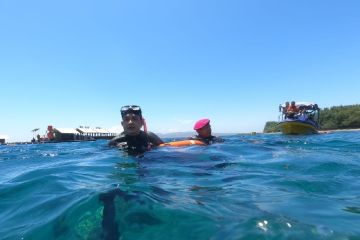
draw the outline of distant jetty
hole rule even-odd
[[[36,132],[39,131],[39,127],[31,131],[34,132],[34,136],[30,143],[49,143],[62,142],[85,141],[94,141],[100,139],[110,139],[117,135],[118,133],[110,131],[101,127],[91,128],[87,126],[81,126],[77,128],[60,128],[49,125],[47,128],[46,134],[42,136]]]

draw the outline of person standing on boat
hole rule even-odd
[[[280,105],[279,108],[279,112],[280,110],[286,119],[287,117],[287,110],[289,107],[290,103],[289,102],[285,102],[285,106]]]
[[[128,105],[121,108],[122,124],[124,131],[119,135],[110,140],[109,145],[116,147],[125,151],[131,155],[137,155],[142,154],[146,151],[150,150],[152,146],[158,146],[164,142],[155,134],[147,130],[145,121],[142,117],[142,112],[140,107],[135,105]],[[140,130],[144,125],[144,131]]]
[[[294,118],[297,113],[299,112],[299,108],[296,106],[295,101],[292,101],[290,105],[287,109],[287,117],[290,118]]]
[[[189,139],[194,140],[199,140],[208,145],[215,143],[220,143],[225,141],[222,138],[218,137],[212,135],[212,131],[209,119],[201,119],[196,122],[194,126],[194,129],[197,133],[197,135]]]

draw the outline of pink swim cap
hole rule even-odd
[[[209,119],[202,119],[200,120],[199,120],[195,123],[194,128],[194,130],[198,130],[204,127],[211,122],[210,121]]]

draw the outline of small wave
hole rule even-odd
[[[92,142],[2,146],[0,150],[0,214],[1,236],[7,239],[96,239],[103,238],[106,231],[115,229],[120,239],[221,239],[225,236],[229,239],[349,239],[360,234],[357,224],[359,216],[360,137],[358,133],[341,132],[308,136],[287,136],[272,134],[225,136],[225,143],[208,146],[193,146],[186,148],[158,148],[148,152],[141,158],[129,156],[116,149],[107,148],[105,141]],[[121,191],[113,199],[115,221],[111,222],[104,214],[106,204],[100,196],[116,191]],[[114,223],[113,228],[109,228],[104,222]]]

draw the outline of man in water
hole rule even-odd
[[[122,124],[124,131],[119,135],[110,140],[109,145],[117,147],[124,150],[131,155],[141,155],[146,151],[150,150],[152,146],[158,146],[164,142],[155,134],[147,131],[145,120],[142,117],[142,112],[140,107],[135,105],[128,105],[121,108]],[[127,193],[117,188],[110,191],[99,195],[99,200],[104,203],[102,226],[102,239],[109,240],[113,240],[117,239],[121,236],[116,219],[115,203],[114,200],[117,196],[126,199],[130,198]],[[144,125],[144,131],[140,130]]]
[[[124,131],[119,135],[110,140],[109,145],[117,147],[124,150],[131,155],[137,155],[142,154],[146,151],[150,150],[152,146],[158,146],[164,142],[155,134],[147,131],[145,120],[142,117],[142,112],[140,107],[135,105],[128,105],[121,108],[122,124]],[[144,125],[144,131],[140,130]]]
[[[190,139],[197,140],[199,140],[203,142],[208,145],[212,144],[213,143],[220,143],[225,141],[222,138],[218,137],[212,135],[212,130],[210,124],[210,120],[208,119],[202,119],[198,121],[197,121],[194,126],[194,130],[199,134],[195,136]]]

